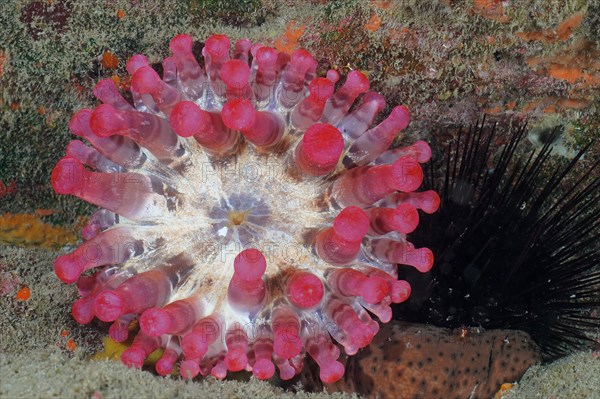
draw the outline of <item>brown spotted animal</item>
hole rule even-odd
[[[528,334],[522,331],[463,329],[451,330],[425,325],[406,324],[401,322],[392,322],[382,326],[381,331],[369,346],[354,356],[345,359],[346,374],[339,382],[324,386],[328,392],[355,392],[367,398],[422,399],[442,398],[473,399],[491,397],[499,390],[501,383],[517,381],[530,366],[541,361],[540,350]],[[318,367],[307,367],[302,375],[303,385],[308,389],[319,391],[324,388],[318,378]]]

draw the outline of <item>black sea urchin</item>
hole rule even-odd
[[[487,329],[504,328],[524,330],[530,334],[541,348],[547,361],[592,342],[588,333],[600,328],[600,317],[596,309],[600,303],[600,163],[586,147],[565,165],[552,158],[552,137],[540,150],[528,150],[524,138],[527,126],[520,126],[508,134],[483,123],[465,132],[461,129],[446,151],[446,156],[439,168],[440,173],[431,173],[430,184],[438,186],[442,201],[440,211],[425,222],[410,238],[418,245],[425,243],[436,253],[437,265],[429,274],[419,275],[407,270],[399,278],[406,278],[416,288],[410,301],[395,308],[395,317],[416,322],[423,322],[445,327],[480,326]]]

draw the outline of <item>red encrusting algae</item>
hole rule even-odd
[[[29,300],[31,296],[31,292],[29,287],[25,286],[26,287],[22,287],[17,293],[15,297],[17,301],[25,301]]]
[[[396,106],[389,117],[371,129],[371,124],[386,104],[382,96],[369,90],[369,81],[360,71],[351,71],[337,92],[333,88],[340,75],[331,69],[324,77],[316,77],[317,63],[309,52],[299,48],[290,54],[242,39],[232,46],[226,35],[211,35],[203,48],[204,67],[192,55],[192,37],[178,34],[169,45],[174,56],[164,59],[162,79],[143,55],[134,55],[125,65],[131,76],[132,105],[124,99],[112,78],[99,81],[93,94],[104,104],[76,112],[69,129],[92,145],[74,139],[52,173],[52,186],[58,193],[74,195],[101,207],[83,229],[84,244],[71,253],[59,256],[54,263],[57,276],[66,283],[76,283],[81,297],[73,305],[73,317],[84,325],[95,318],[112,323],[108,334],[117,343],[129,339],[129,325],[138,318],[140,330],[120,359],[130,367],[141,367],[152,351],[163,347],[163,355],[155,366],[158,373],[167,376],[179,363],[179,372],[188,379],[200,374],[224,378],[228,371],[248,370],[261,380],[273,377],[276,367],[285,381],[300,373],[306,353],[319,365],[321,381],[332,384],[345,374],[337,341],[349,356],[368,345],[380,329],[372,314],[385,324],[391,319],[390,304],[403,302],[410,296],[410,284],[397,278],[397,263],[426,272],[433,266],[433,255],[428,248],[414,248],[405,235],[417,229],[420,211],[432,214],[440,204],[435,191],[416,192],[424,178],[420,164],[430,161],[431,150],[425,141],[389,150],[394,138],[410,123],[407,107]]]

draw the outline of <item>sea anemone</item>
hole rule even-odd
[[[181,375],[190,379],[199,374],[224,378],[228,371],[248,370],[261,379],[273,377],[276,365],[281,379],[290,379],[300,372],[306,352],[317,362],[323,382],[334,382],[344,374],[338,342],[349,356],[368,345],[380,328],[372,315],[385,323],[392,318],[391,304],[405,301],[411,293],[410,284],[397,278],[398,263],[426,273],[433,265],[433,254],[427,247],[417,248],[405,238],[419,225],[419,212],[434,213],[440,202],[434,190],[415,192],[424,180],[421,165],[432,155],[425,141],[389,150],[393,140],[409,123],[408,109],[397,105],[383,122],[369,128],[386,103],[382,95],[369,91],[369,81],[360,71],[351,71],[335,91],[339,76],[333,69],[323,77],[316,77],[317,63],[307,51],[299,48],[291,56],[244,39],[235,42],[232,58],[229,39],[221,34],[208,37],[202,51],[203,61],[194,58],[192,37],[178,34],[169,44],[173,55],[162,62],[162,80],[143,55],[135,55],[127,62],[133,105],[124,98],[110,78],[97,83],[93,94],[104,104],[77,112],[69,123],[70,130],[93,146],[74,140],[52,172],[52,186],[57,193],[74,195],[100,207],[83,230],[84,243],[71,253],[57,257],[54,271],[63,282],[76,284],[81,297],[73,305],[73,316],[82,325],[96,318],[111,323],[109,335],[118,342],[127,340],[133,320],[139,320],[139,331],[120,359],[129,366],[141,367],[148,355],[159,347],[164,350],[155,370],[162,375],[170,374],[178,363]]]
[[[545,360],[554,359],[576,349],[589,348],[600,327],[600,317],[597,310],[600,303],[600,165],[586,146],[568,162],[562,162],[553,156],[552,147],[560,130],[552,130],[541,147],[536,149],[524,139],[528,130],[527,125],[513,126],[512,131],[482,123],[467,130],[460,129],[438,160],[438,166],[432,166],[425,186],[439,188],[441,203],[439,212],[424,222],[410,238],[414,243],[428,243],[436,255],[436,267],[423,276],[404,270],[399,273],[415,288],[409,301],[395,307],[395,316],[399,319],[450,328],[467,327],[522,330],[530,334],[541,349]]]

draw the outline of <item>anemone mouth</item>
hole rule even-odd
[[[235,237],[241,244],[246,246],[252,243],[258,243],[265,235],[260,233],[268,227],[271,217],[271,211],[266,201],[252,194],[234,194],[221,198],[218,202],[209,212],[209,216],[213,219],[211,229],[212,233],[216,236],[226,236],[228,241]]]
[[[592,334],[600,329],[600,319],[593,309],[600,305],[600,248],[597,244],[600,215],[598,191],[600,187],[600,166],[586,145],[572,160],[562,160],[552,156],[552,139],[536,150],[531,150],[523,140],[528,129],[524,125],[513,127],[509,133],[485,122],[458,132],[452,142],[438,156],[425,183],[427,188],[439,188],[441,203],[439,212],[422,223],[410,237],[416,243],[428,243],[436,254],[437,267],[425,275],[400,269],[400,277],[409,281],[415,289],[408,302],[394,306],[395,316],[404,320],[427,323],[442,327],[480,326],[486,328],[512,328],[527,331],[541,348],[546,359],[554,359],[573,350],[593,346]]]
[[[248,216],[252,214],[252,210],[251,209],[247,209],[245,210],[233,210],[229,212],[228,217],[229,220],[231,225],[235,226],[239,226],[243,224],[243,223],[247,221]]]

